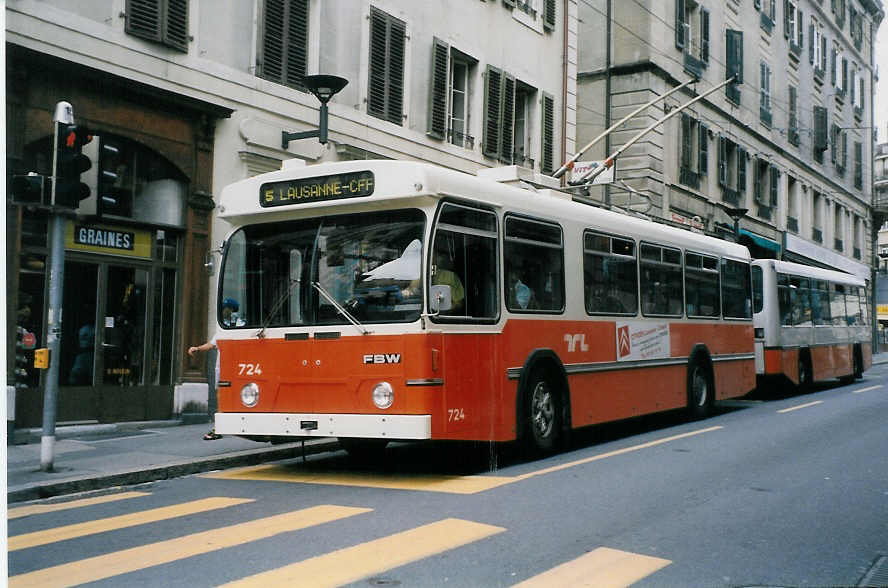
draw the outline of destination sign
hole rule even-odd
[[[260,206],[269,207],[370,196],[374,191],[374,174],[370,171],[361,171],[348,173],[265,183],[260,187]]]

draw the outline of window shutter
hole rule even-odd
[[[736,75],[736,81],[726,86],[726,94],[728,98],[737,104],[740,104],[740,86],[743,82],[743,32],[729,29],[726,32],[726,79]]]
[[[259,59],[258,72],[261,77],[283,84],[284,60],[284,28],[285,4],[284,0],[267,0],[264,4],[262,36]]]
[[[683,49],[685,45],[684,25],[685,13],[685,0],[675,0],[675,44],[678,49]]]
[[[848,136],[847,131],[841,131],[841,166],[844,170],[847,164],[847,150]]]
[[[162,16],[162,9],[160,0],[127,0],[126,11],[126,32],[138,37],[157,42],[161,42]]]
[[[500,141],[499,158],[501,162],[511,165],[514,161],[514,155],[515,151],[514,140],[515,100],[515,78],[504,72],[502,79],[502,91],[500,133]]]
[[[834,48],[831,52],[830,71],[831,69],[831,83],[834,87],[836,85],[837,77],[837,52]]]
[[[726,138],[722,136],[718,136],[718,147],[717,151],[718,159],[718,182],[720,186],[727,186],[727,159]]]
[[[770,206],[776,207],[778,202],[778,182],[779,172],[775,165],[770,165],[769,168],[770,190]]]
[[[835,164],[837,160],[838,134],[838,127],[834,124],[830,129],[830,141],[831,163]]]
[[[803,16],[803,12],[797,9],[796,13],[797,23],[798,46],[800,50],[804,48],[804,37]]]
[[[784,19],[783,17],[784,29],[784,38],[789,39],[790,37],[790,5],[789,0],[784,0],[783,3]]]
[[[821,153],[827,149],[827,111],[825,107],[815,106],[814,109],[814,146],[815,150]]]
[[[495,158],[499,156],[500,142],[500,119],[502,95],[502,70],[488,65],[485,78],[485,103],[484,110],[485,116],[482,149],[484,155]]]
[[[754,167],[753,171],[754,179],[754,189],[753,196],[757,203],[762,201],[762,197],[761,190],[762,192],[761,177],[761,159],[756,158],[754,162]]]
[[[701,58],[704,63],[709,63],[709,46],[710,38],[709,34],[710,26],[710,15],[709,11],[705,9],[701,9]]]
[[[369,62],[368,109],[368,114],[380,118],[385,118],[386,106],[386,86],[387,26],[386,14],[371,8]]]
[[[405,23],[372,7],[370,27],[370,53],[368,96],[368,114],[399,125],[403,124],[403,78],[406,31]]]
[[[847,91],[848,85],[848,63],[847,59],[843,57],[841,61],[841,71],[842,89]]]
[[[446,138],[447,128],[447,97],[449,69],[448,65],[449,45],[437,38],[433,38],[431,77],[429,92],[430,100],[429,108],[427,136],[442,140]]]
[[[746,153],[745,149],[738,147],[737,150],[737,191],[741,194],[745,194],[746,190]]]
[[[388,59],[388,73],[387,120],[398,125],[403,124],[403,104],[406,28],[406,24],[398,19],[390,18],[389,52]]]
[[[308,16],[308,0],[265,0],[262,20],[262,37],[259,54],[258,75],[266,79],[304,91],[303,78],[307,72]]]
[[[189,40],[188,25],[188,0],[127,0],[126,7],[126,22],[125,29],[128,34],[148,40],[161,43],[176,50],[187,53]]]
[[[813,65],[815,57],[815,44],[814,23],[810,23],[808,28],[809,34],[809,63]]]
[[[556,0],[545,0],[544,16],[543,21],[544,29],[552,31],[556,26]]]
[[[554,170],[554,151],[555,107],[554,98],[547,93],[543,93],[542,102],[542,122],[541,127],[542,143],[540,171],[545,174],[551,174]]]
[[[698,128],[699,132],[698,143],[699,150],[698,155],[698,172],[701,174],[708,174],[708,138],[707,127],[701,123]]]
[[[163,39],[164,44],[171,47],[187,53],[188,49],[189,36],[188,29],[188,0],[167,0],[167,13],[165,16],[165,23]]]
[[[690,116],[682,112],[682,117],[681,121],[682,127],[682,150],[681,167],[687,169],[691,168],[691,131],[692,125]]]

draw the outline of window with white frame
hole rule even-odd
[[[699,188],[700,176],[707,173],[708,163],[708,128],[694,117],[686,113],[682,113],[681,120],[681,158],[679,164],[679,182],[692,188]]]
[[[809,42],[810,61],[817,73],[821,75],[825,68],[825,40],[819,23],[812,16],[809,31],[811,39]]]
[[[675,42],[676,47],[683,50],[686,57],[684,65],[686,70],[690,70],[698,76],[709,61],[709,46],[710,42],[709,29],[710,15],[709,10],[696,0],[676,0]]]
[[[784,0],[784,36],[790,43],[790,49],[794,54],[799,55],[804,45],[803,13],[798,7],[796,0]]]
[[[834,213],[834,248],[838,251],[844,251],[845,218],[844,208],[836,203]]]
[[[787,184],[787,213],[786,224],[787,230],[798,233],[799,229],[799,213],[800,209],[799,200],[799,183],[793,176],[789,176]]]
[[[771,74],[770,65],[763,61],[760,64],[760,120],[764,123],[770,126],[772,121],[771,110]]]
[[[812,197],[812,240],[821,244],[823,240],[823,202],[824,198],[820,192],[814,190]]]
[[[470,99],[472,82],[475,76],[476,60],[453,48],[436,37],[433,41],[433,49],[427,134],[431,137],[447,141],[455,145],[471,149],[474,144],[474,138],[470,134]]]

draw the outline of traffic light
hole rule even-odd
[[[57,145],[55,179],[55,199],[53,204],[57,206],[74,209],[78,207],[80,201],[90,196],[90,189],[80,178],[81,174],[89,170],[93,165],[89,157],[83,153],[83,147],[92,141],[92,135],[87,128],[71,124],[59,124],[57,133],[59,133]]]
[[[43,205],[49,203],[49,197],[51,181],[45,176],[31,172],[26,175],[14,175],[11,182],[10,191],[12,202],[16,204],[29,205]]]
[[[116,189],[118,178],[116,171],[120,157],[119,149],[101,137],[95,134],[92,141],[83,148],[83,152],[93,164],[83,179],[89,190],[89,196],[81,201],[77,209],[77,213],[83,215],[97,215],[103,211],[116,214],[119,204]]]

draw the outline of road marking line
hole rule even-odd
[[[55,566],[9,578],[9,587],[32,586],[71,586],[93,582],[107,578],[255,541],[368,512],[373,509],[327,505],[321,505],[310,508],[193,534]]]
[[[676,435],[621,449],[562,464],[523,474],[516,477],[518,480],[522,480],[538,476],[600,460],[656,446],[678,440],[722,429],[722,426],[715,426],[707,428]]]
[[[875,386],[871,386],[864,388],[852,391],[851,393],[854,394],[858,394],[870,391],[884,387],[881,385],[873,385]]]
[[[518,584],[514,588],[545,588],[551,586],[566,586],[608,588],[620,588],[627,587],[672,563],[668,560],[609,548],[601,547]]]
[[[8,509],[7,519],[13,519],[27,516],[43,514],[64,510],[89,506],[104,503],[150,495],[150,493],[138,492],[133,491],[76,500],[72,501],[48,504],[37,504]]]
[[[676,435],[562,464],[515,476],[446,476],[430,474],[373,474],[365,472],[350,473],[346,472],[327,473],[296,470],[284,465],[253,466],[239,469],[202,475],[210,478],[351,486],[416,491],[428,491],[461,494],[474,494],[542,475],[686,438],[722,429],[722,425]]]
[[[218,497],[212,497],[204,499],[132,513],[53,528],[9,537],[8,542],[8,550],[13,551],[120,529],[233,506],[254,501],[253,499]]]
[[[824,402],[819,400],[783,409],[776,411],[779,413],[786,413],[805,408],[821,404]]]
[[[317,587],[345,585],[400,566],[504,532],[505,528],[464,520],[450,518],[315,557],[277,569],[247,577],[225,585],[243,587],[253,586],[263,588],[267,586],[308,586]]]

